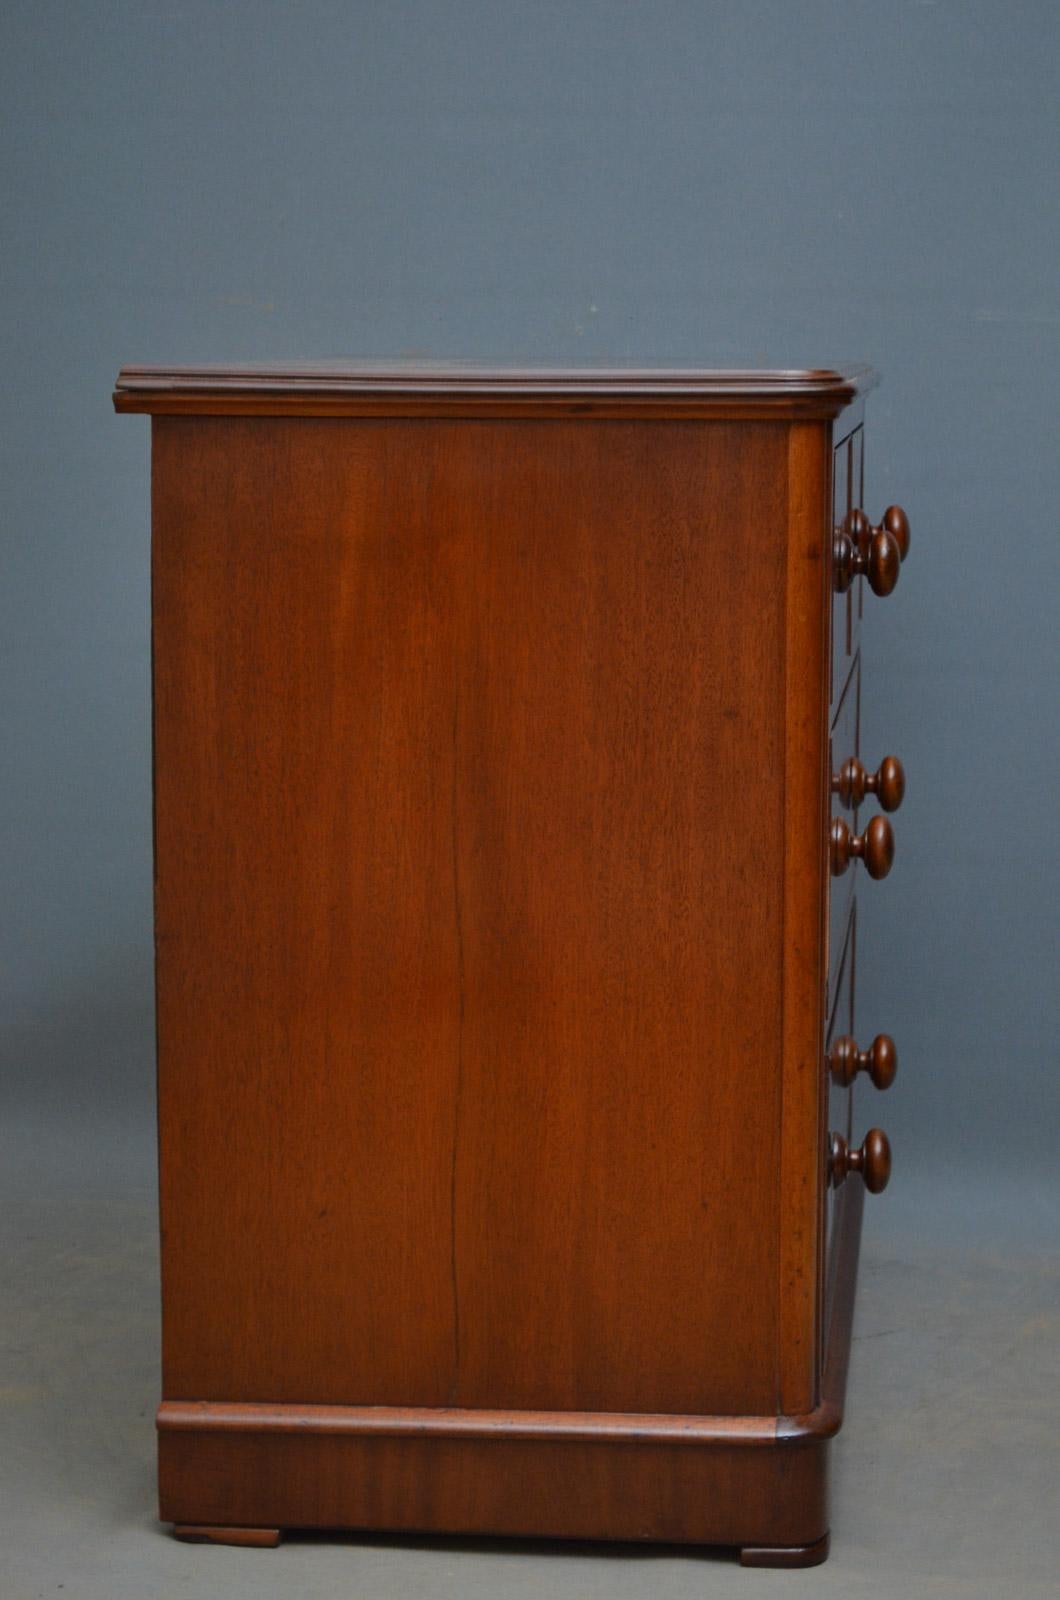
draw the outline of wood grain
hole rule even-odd
[[[287,1526],[338,1527],[730,1544],[763,1551],[756,1564],[770,1565],[764,1550],[812,1546],[827,1536],[827,1443],[841,1422],[848,1371],[864,1187],[850,1182],[836,1193],[835,1267],[818,1406],[809,1416],[776,1419],[766,1428],[756,1419],[696,1419],[687,1435],[674,1426],[677,1419],[475,1418],[347,1415],[334,1408],[163,1406],[159,1420],[160,1511],[164,1520],[202,1525],[206,1507],[221,1543],[230,1529],[274,1519],[268,1532]]]
[[[783,884],[774,867],[785,817],[782,787],[757,777],[784,768],[784,563],[788,446],[785,428],[548,423],[547,448],[534,425],[165,420],[155,423],[156,837],[166,1397],[737,1413],[777,1410],[779,1134]]]
[[[825,1035],[825,1054],[827,1069],[822,1074],[826,1121],[826,1139],[834,1131],[849,1139],[852,1133],[853,1085],[839,1083],[830,1071],[831,1051],[837,1036],[853,1032],[855,1015],[857,900],[849,904],[846,923],[836,959],[833,997]],[[834,1248],[836,1235],[836,1191],[829,1183],[826,1187],[823,1295],[825,1323],[830,1312],[837,1265]]]
[[[186,1522],[208,1502],[224,1527],[258,1521],[268,1526],[335,1527],[716,1544],[755,1543],[770,1528],[772,1543],[812,1543],[826,1531],[826,1446],[815,1441],[790,1441],[762,1449],[720,1440],[708,1448],[690,1448],[680,1443],[556,1442],[530,1439],[368,1435],[291,1429],[279,1433],[167,1430],[160,1435],[161,1514],[166,1521]]]
[[[705,1445],[772,1445],[778,1437],[777,1418],[757,1416],[679,1416],[667,1414],[467,1409],[456,1408],[376,1407],[167,1401],[159,1409],[157,1422],[161,1432],[234,1433],[270,1436],[292,1432],[367,1438],[512,1439],[533,1441],[679,1445],[699,1448]]]
[[[849,588],[842,592],[835,592],[832,599],[831,638],[831,704],[834,709],[848,679],[853,655],[852,616],[851,594]],[[852,490],[851,469],[851,439],[848,437],[833,450],[833,472],[831,517],[833,532],[843,524],[850,510]],[[833,571],[832,586],[835,590],[835,576]],[[831,563],[833,551],[828,556]]]
[[[278,1528],[188,1524],[179,1522],[174,1525],[173,1534],[177,1540],[188,1543],[213,1544],[253,1548],[276,1548],[282,1540],[282,1530]]]
[[[119,374],[113,398],[116,411],[172,415],[219,415],[543,417],[641,417],[687,419],[829,420],[848,407],[851,415],[878,381],[876,373],[864,366],[812,369],[517,369],[441,363],[427,366],[404,362],[383,366],[337,361],[276,368],[268,366],[179,368],[127,366]]]
[[[861,492],[864,369],[781,372],[514,371],[341,365],[293,369],[124,369],[115,405],[152,414],[156,920],[163,1307],[163,1401],[158,1415],[160,1510],[188,1539],[273,1544],[284,1527],[347,1527],[737,1544],[755,1565],[817,1561],[827,1551],[826,1446],[841,1421],[863,1181],[828,1192],[829,1127],[851,1140],[850,1090],[829,1119],[829,1044],[854,1028],[854,881],[830,876],[829,828],[842,811],[852,857],[869,851],[836,774],[858,759],[858,584],[838,596],[834,531]],[[879,1187],[884,1141],[876,1132],[841,1161]],[[893,796],[897,780],[882,771],[846,786]]]
[[[861,869],[853,862],[844,874],[834,877],[829,870],[827,888],[828,914],[827,1005],[831,1012],[836,991],[839,961],[842,954],[852,905]],[[829,740],[829,767],[832,775],[838,775],[850,761],[857,759],[860,746],[860,651],[852,663],[848,678],[838,701]],[[831,796],[829,823],[843,818],[856,830],[858,823],[858,806],[845,801],[836,784],[830,784]]]
[[[783,952],[781,1149],[777,1175],[780,1230],[778,1357],[779,1411],[790,1413],[810,1410],[816,1401],[821,1172],[816,1156],[820,1140],[820,1045],[823,1023],[824,910],[826,873],[820,842],[827,812],[827,683],[829,598],[826,531],[831,467],[827,436],[818,428],[804,423],[790,428],[788,448],[789,493],[785,591],[784,780]]]
[[[830,1548],[830,1535],[826,1534],[811,1544],[794,1546],[744,1546],[740,1551],[740,1564],[745,1567],[760,1568],[794,1569],[820,1565],[827,1559]]]

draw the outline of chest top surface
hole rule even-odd
[[[119,373],[113,399],[117,411],[157,414],[459,415],[716,416],[780,420],[833,418],[879,381],[871,367],[856,365],[799,369],[490,367],[456,363],[366,362],[342,359],[304,364],[251,364],[195,367],[125,366]]]

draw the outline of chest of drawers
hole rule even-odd
[[[891,757],[870,771],[858,746],[859,615],[893,587],[909,540],[904,515],[892,506],[875,528],[861,509],[865,372],[527,372],[328,366],[280,371],[124,369],[116,408],[151,414],[157,1003],[164,1389],[158,1419],[161,1516],[184,1536],[270,1544],[288,1526],[698,1542],[737,1546],[745,1563],[808,1564],[827,1553],[826,1456],[842,1414],[863,1191],[884,1186],[891,1158],[873,1104],[895,1070],[890,1039],[861,1048],[853,1023],[857,920],[890,864],[902,769]]]

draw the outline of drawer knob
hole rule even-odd
[[[883,1091],[889,1089],[893,1083],[897,1072],[897,1051],[893,1040],[888,1034],[878,1034],[867,1051],[860,1051],[855,1040],[849,1036],[841,1036],[833,1042],[829,1056],[829,1067],[832,1078],[838,1084],[845,1087],[852,1084],[858,1072],[866,1072],[876,1089]]]
[[[833,540],[833,573],[835,590],[839,593],[847,592],[855,576],[866,576],[874,593],[882,597],[889,595],[897,584],[900,568],[910,546],[909,519],[899,506],[888,506],[879,526],[873,526],[861,509],[851,510]]]
[[[867,794],[875,795],[884,812],[894,812],[900,807],[905,793],[905,776],[903,764],[896,756],[887,755],[881,762],[876,772],[869,772],[857,757],[848,758],[832,782],[832,792],[837,795],[844,806],[854,808],[861,804]]]
[[[884,816],[874,816],[862,834],[854,834],[842,818],[832,819],[830,841],[831,874],[839,877],[847,871],[853,860],[861,860],[869,876],[875,880],[885,878],[891,869],[894,856],[894,835],[890,824]]]
[[[881,1129],[873,1128],[868,1131],[860,1148],[850,1146],[840,1134],[830,1135],[829,1166],[829,1178],[833,1187],[839,1187],[851,1172],[861,1176],[868,1191],[875,1195],[886,1189],[891,1173],[891,1148],[886,1135]]]

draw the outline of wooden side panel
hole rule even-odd
[[[825,831],[827,808],[828,561],[826,544],[832,452],[828,430],[812,424],[796,424],[790,430],[788,531],[786,544],[784,832],[783,867],[783,1088],[778,1200],[780,1223],[780,1312],[778,1362],[781,1411],[790,1415],[811,1410],[817,1399],[819,1354],[819,1298],[821,1187],[823,1178],[820,1073],[823,1003],[822,969],[825,935]]]
[[[459,1017],[454,998],[459,944],[453,911],[452,674],[431,582],[447,569],[447,542],[398,541],[387,503],[396,462],[382,459],[364,431],[336,426],[326,441],[315,425],[191,421],[154,423],[154,619],[156,906],[163,1313],[163,1385],[166,1396],[408,1398],[429,1404],[448,1389],[452,1371],[451,1176]]]
[[[160,1494],[162,1519],[185,1523],[210,1519],[247,1526],[416,1530],[420,1532],[723,1544],[813,1542],[827,1530],[827,1446],[812,1442],[748,1447],[737,1441],[706,1446],[568,1443],[500,1438],[494,1440],[366,1437],[293,1432],[277,1435],[164,1432],[160,1438]]]
[[[785,812],[784,784],[813,734],[812,687],[785,677],[784,650],[811,648],[821,706],[821,529],[809,530],[786,575],[788,427],[770,423],[344,421],[156,418],[154,461],[157,919],[165,1393],[170,1398],[772,1415],[778,1405],[778,1352],[796,1337],[784,1405],[806,1388],[802,1300],[813,1294],[804,1151],[801,981],[818,987],[812,930],[784,966],[782,916],[811,906],[810,882],[777,873],[784,828],[813,822],[813,782]],[[799,1131],[779,1150],[781,1037]],[[800,1185],[778,1221],[778,1173]],[[804,732],[783,735],[784,704]]]

